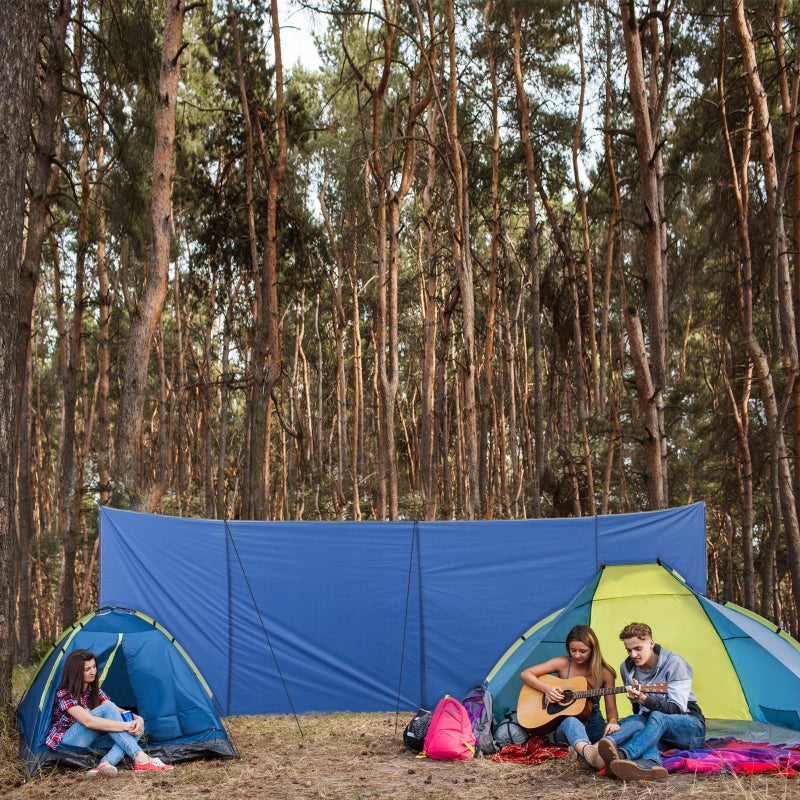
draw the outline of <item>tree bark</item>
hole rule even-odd
[[[601,402],[600,369],[599,368],[594,295],[594,271],[592,259],[592,249],[589,218],[585,193],[580,176],[579,159],[582,143],[586,85],[586,68],[584,54],[580,8],[576,5],[576,22],[575,27],[577,39],[580,70],[580,90],[572,151],[573,178],[575,183],[577,200],[580,213],[583,251],[583,269],[586,287],[586,315],[588,322],[586,327],[589,344],[589,383],[591,387],[590,397],[596,414]],[[593,481],[589,481],[589,497],[594,498]],[[585,425],[582,420],[582,427],[585,431]]]
[[[43,76],[34,144],[33,165],[30,178],[27,230],[20,286],[19,342],[23,344],[17,355],[17,407],[21,409],[26,402],[22,393],[28,382],[26,371],[30,362],[31,320],[39,279],[43,246],[48,231],[50,216],[50,198],[56,187],[57,171],[54,167],[60,121],[65,45],[71,10],[70,0],[62,0],[56,6],[50,30],[47,63]],[[18,507],[19,519],[18,533],[21,559],[28,562],[21,569],[27,576],[30,572],[29,553],[33,533],[31,471],[28,453],[23,450],[20,454]],[[21,656],[26,662],[30,648],[31,626],[30,595],[21,585],[19,614]],[[28,412],[19,414],[20,425],[30,425]],[[28,440],[30,432],[20,430],[20,440]]]
[[[438,291],[437,262],[438,242],[436,234],[437,209],[434,201],[437,174],[436,133],[439,118],[438,105],[434,103],[429,106],[426,113],[426,129],[427,135],[426,182],[422,195],[424,244],[421,248],[420,261],[421,304],[423,324],[420,412],[420,479],[423,507],[423,518],[427,520],[436,519],[439,496],[437,463],[438,459],[437,395],[436,390],[437,358],[437,303]]]
[[[495,396],[495,353],[500,239],[501,235],[500,174],[501,139],[499,118],[500,98],[497,70],[497,37],[490,24],[494,7],[493,0],[487,0],[483,13],[491,94],[491,133],[492,139],[490,201],[490,252],[489,256],[485,343],[482,357],[480,456],[483,518],[493,519],[495,515],[496,492],[499,481],[497,474],[505,471],[505,461],[500,457],[503,449],[504,432],[497,424],[497,408]]]
[[[20,560],[16,538],[15,510],[16,498],[16,460],[19,437],[17,411],[23,387],[19,385],[19,367],[22,349],[27,353],[31,316],[21,308],[22,291],[21,284],[26,169],[31,120],[34,104],[35,72],[38,53],[37,44],[43,4],[33,0],[21,0],[6,5],[0,18],[0,117],[3,121],[3,134],[0,138],[0,230],[0,305],[5,311],[0,317],[0,486],[0,713],[11,715],[12,674],[16,652],[16,601]]]
[[[342,520],[346,504],[344,485],[344,477],[349,469],[349,453],[350,449],[347,428],[348,413],[347,408],[347,399],[348,387],[345,352],[346,320],[343,299],[343,292],[347,274],[347,270],[325,199],[328,175],[325,170],[319,194],[319,203],[326,229],[336,272],[330,279],[332,290],[332,325],[335,345],[336,363],[336,429],[337,433],[336,470],[334,474],[332,492],[336,519]]]
[[[177,101],[185,8],[184,0],[167,0],[156,111],[152,178],[150,259],[142,293],[131,315],[116,441],[116,471],[121,490],[127,494],[132,509],[150,511],[160,488],[145,485],[140,455],[147,376],[153,339],[162,315],[168,287],[169,261],[172,224],[172,183],[174,172],[174,147]]]
[[[641,374],[649,373],[652,381],[652,394],[639,397],[640,408],[654,407],[646,416],[645,458],[649,506],[651,510],[663,509],[668,502],[667,463],[667,437],[664,414],[664,397],[667,387],[668,316],[666,306],[667,271],[666,256],[666,223],[662,153],[658,136],[661,114],[669,81],[672,48],[667,43],[662,52],[659,46],[658,16],[654,14],[648,23],[649,57],[649,88],[646,80],[641,36],[632,0],[620,0],[621,21],[626,50],[631,102],[639,166],[639,182],[644,212],[641,221],[644,241],[645,287],[649,337],[649,352],[644,348],[631,349],[631,359],[640,359],[639,363],[634,363],[634,370]],[[659,459],[653,457],[652,447],[658,447]],[[668,17],[664,22],[664,32],[668,33]]]
[[[71,0],[58,0],[50,31],[47,63],[43,79],[34,144],[33,165],[30,180],[30,190],[25,251],[22,269],[20,308],[20,340],[28,343],[30,334],[30,320],[39,279],[43,247],[48,233],[50,196],[55,190],[56,171],[54,164],[58,142],[62,96],[65,46],[71,11]],[[18,389],[24,384],[23,375],[27,358],[27,350],[21,350],[18,356],[17,369],[19,376]]]
[[[533,393],[533,418],[532,433],[534,453],[531,478],[532,510],[533,517],[540,517],[542,513],[541,502],[541,483],[544,471],[544,430],[542,393],[542,346],[539,254],[538,249],[538,227],[536,205],[536,163],[530,136],[530,107],[523,79],[521,47],[521,18],[515,10],[512,14],[514,71],[517,101],[520,115],[520,137],[525,157],[525,168],[527,187],[528,251],[528,280],[531,296],[531,318],[533,373],[532,389]]]
[[[755,580],[755,563],[753,545],[754,511],[753,502],[753,469],[749,437],[749,419],[750,389],[754,364],[762,359],[761,349],[755,340],[752,325],[752,279],[750,241],[747,205],[751,143],[751,107],[746,115],[741,148],[741,170],[736,164],[727,117],[727,101],[725,87],[725,29],[722,23],[721,28],[717,78],[722,132],[730,172],[736,211],[736,224],[739,267],[736,271],[740,322],[749,358],[740,401],[735,396],[728,374],[727,342],[723,351],[722,373],[736,425],[738,462],[737,469],[742,519],[743,597],[744,606],[757,611]],[[751,285],[747,288],[743,281],[748,281]]]
[[[468,175],[468,162],[462,146],[458,123],[458,106],[459,88],[454,0],[446,0],[447,34],[449,53],[449,70],[447,122],[450,168],[454,183],[453,244],[453,258],[458,278],[461,306],[461,346],[458,356],[463,392],[463,406],[459,421],[463,424],[464,476],[466,480],[464,500],[466,517],[472,520],[480,516],[481,486],[480,488],[476,388],[477,356],[475,342],[475,305],[470,233]]]
[[[783,368],[787,381],[788,402],[798,375],[798,353],[792,297],[792,283],[788,254],[789,250],[783,219],[783,200],[777,166],[768,99],[759,72],[755,46],[742,0],[731,0],[732,22],[741,54],[754,121],[758,137],[765,193],[773,230],[772,255],[775,260],[778,296],[778,312],[781,333],[780,350]],[[783,431],[784,403],[779,403],[768,362],[756,344],[751,319],[744,330],[762,390],[762,400],[766,406],[767,423],[774,461],[774,472],[786,542],[795,604],[800,608],[800,521],[793,489],[789,455]],[[747,233],[746,229],[740,231],[740,240]],[[750,285],[745,287],[746,292],[753,291]],[[747,283],[747,277],[743,275],[742,281]]]
[[[278,193],[286,171],[287,146],[280,31],[277,0],[271,4],[272,31],[274,50],[275,107],[274,114],[277,138],[277,151],[273,157],[269,152],[258,115],[252,119],[266,180],[267,195],[263,261],[255,282],[256,310],[254,324],[253,367],[253,385],[251,399],[252,422],[251,427],[249,488],[249,517],[253,519],[267,519],[270,515],[270,462],[269,451],[272,408],[270,401],[273,389],[280,376],[281,361],[278,300],[277,225]]]
[[[84,300],[85,265],[89,242],[90,183],[89,176],[89,131],[85,105],[79,92],[76,107],[76,115],[82,132],[82,146],[79,158],[80,197],[77,238],[77,251],[73,281],[73,298],[70,328],[62,321],[61,338],[62,432],[57,494],[60,508],[58,526],[62,540],[62,557],[58,607],[61,627],[66,629],[76,618],[76,557],[83,493],[83,473],[77,427],[77,396],[79,360],[82,349]],[[82,38],[79,25],[74,40],[76,71],[79,75],[82,56]]]

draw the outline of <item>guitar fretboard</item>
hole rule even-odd
[[[599,689],[570,691],[571,698],[587,698],[603,696],[627,692],[629,687],[624,686],[618,687],[603,687]],[[663,694],[667,693],[666,684],[655,684],[651,685],[640,685],[638,688],[643,692],[648,693]]]

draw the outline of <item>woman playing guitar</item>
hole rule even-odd
[[[596,634],[588,625],[576,625],[568,633],[566,639],[566,655],[555,657],[527,668],[520,675],[524,683],[543,695],[548,704],[558,705],[565,699],[564,691],[558,685],[542,680],[542,676],[555,675],[562,679],[585,678],[590,689],[613,689],[616,676],[615,670],[603,659]],[[600,769],[605,765],[593,743],[619,729],[615,693],[604,694],[605,706],[608,722],[604,720],[598,703],[586,702],[591,708],[591,714],[576,716],[572,711],[562,718],[558,716],[554,739],[559,744],[566,744],[595,769]]]

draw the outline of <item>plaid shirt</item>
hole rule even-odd
[[[89,687],[82,692],[79,703],[69,692],[60,687],[56,694],[51,728],[46,739],[47,746],[54,750],[58,748],[65,733],[77,721],[68,713],[69,709],[79,705],[89,710],[90,692]],[[100,703],[111,700],[100,688],[99,695]]]

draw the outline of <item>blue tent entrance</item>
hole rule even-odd
[[[122,707],[136,710],[145,720],[145,737],[141,744],[153,755],[174,762],[209,756],[237,756],[235,748],[222,722],[210,689],[187,655],[169,633],[152,619],[138,612],[115,608],[105,608],[81,618],[61,635],[38,669],[17,709],[17,720],[21,734],[20,754],[28,775],[58,763],[79,767],[89,767],[95,763],[95,756],[82,752],[51,751],[44,742],[51,725],[54,700],[65,658],[73,650],[83,648],[92,651],[97,657],[101,688]]]

